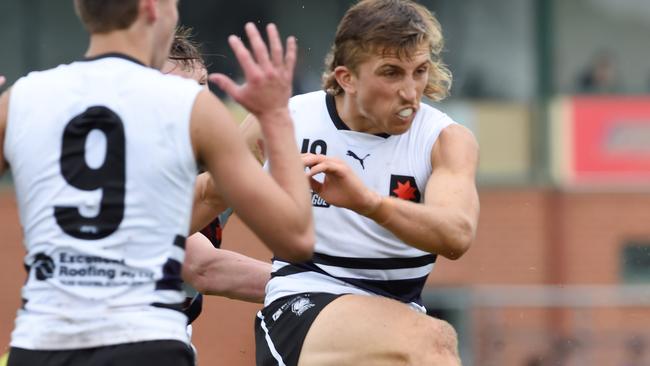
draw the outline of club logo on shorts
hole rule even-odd
[[[43,253],[37,253],[34,260],[33,266],[37,280],[42,281],[46,280],[53,277],[53,274],[55,269],[55,265],[53,259],[49,256]]]
[[[418,203],[421,199],[421,195],[416,183],[415,178],[411,176],[391,175],[391,179],[389,191],[389,195],[393,197],[397,197],[401,199]]]
[[[303,297],[299,297],[292,303],[291,307],[291,311],[298,316],[300,316],[306,311],[311,308],[315,306],[315,304],[311,302],[311,300],[307,298]]]
[[[331,206],[327,202],[316,193],[312,191],[311,193],[312,197],[312,206],[315,207],[329,208]]]
[[[283,308],[281,308],[277,310],[272,316],[273,321],[277,321],[277,319],[284,313]]]

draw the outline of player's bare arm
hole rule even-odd
[[[195,184],[195,188],[193,210],[190,229],[190,233],[196,232],[211,222],[213,218],[227,208],[227,206],[209,173],[203,173],[198,176]],[[249,114],[240,125],[240,130],[250,151],[260,164],[263,164],[266,159],[266,155],[264,151],[264,142],[262,132],[259,123],[253,114]]]
[[[271,269],[271,264],[260,261],[229,250],[215,249],[210,241],[203,234],[197,233],[188,238],[186,244],[187,250],[184,262],[182,274],[183,278],[201,293],[228,297],[234,299],[259,303],[263,302],[265,294],[265,287],[270,277]]]
[[[261,38],[252,24],[247,24],[247,31],[258,65],[251,67],[252,57],[237,37],[230,37],[229,41],[240,63],[244,69],[247,81],[242,87],[237,86],[230,78],[222,74],[215,74],[210,76],[210,80],[216,83],[255,116],[260,123],[261,130],[267,142],[266,153],[271,165],[270,171],[275,180],[290,192],[302,192],[294,199],[301,204],[310,202],[303,199],[308,195],[308,190],[300,191],[308,188],[306,181],[297,175],[294,167],[301,164],[295,143],[287,144],[280,144],[275,141],[284,141],[289,135],[293,139],[294,130],[288,107],[288,100],[291,96],[291,87],[296,59],[296,40],[291,36],[287,41],[287,53],[283,56],[283,47],[275,25],[270,25],[267,30],[269,35],[270,54]],[[256,81],[262,78],[267,78],[277,81],[269,84],[266,90],[260,89],[255,85]],[[275,100],[283,101],[278,104]]]
[[[194,196],[192,215],[190,226],[190,233],[194,233],[200,230],[210,223],[215,217],[228,208],[221,194],[215,185],[213,180],[209,173],[205,172],[198,175],[195,183]]]
[[[260,163],[263,164],[266,159],[266,155],[264,151],[264,141],[261,129],[259,123],[253,114],[249,114],[244,120],[241,125],[240,129],[249,148],[249,149]]]
[[[308,154],[303,157],[306,166],[310,167],[309,177],[324,172],[326,177],[322,183],[311,180],[312,189],[325,199],[328,203],[347,208],[372,219],[393,233],[407,244],[428,252],[445,256],[450,259],[457,259],[468,250],[475,236],[479,213],[479,202],[475,182],[475,177],[478,160],[478,146],[475,139],[469,130],[459,125],[452,125],[442,131],[433,149],[431,158],[433,171],[429,179],[423,205],[391,197],[383,197],[365,187],[348,166],[342,161],[324,156]]]
[[[7,167],[7,163],[4,156],[4,147],[5,133],[7,124],[8,116],[8,107],[10,91],[5,91],[0,97],[0,175],[3,174]],[[1,86],[4,82],[4,77],[0,82]]]
[[[260,122],[267,141],[267,148],[272,166],[270,176],[262,170],[255,158],[249,152],[236,124],[223,104],[209,92],[204,91],[199,94],[192,113],[191,135],[197,158],[204,163],[225,199],[227,205],[233,208],[248,225],[269,247],[276,254],[294,260],[305,260],[311,256],[314,240],[313,225],[307,180],[304,178],[301,161],[294,141],[293,128],[287,105],[291,90],[291,81],[296,52],[295,39],[289,38],[285,55],[275,26],[269,26],[270,54],[255,26],[249,23],[246,28],[253,52],[252,56],[239,38],[231,36],[229,42],[244,72],[246,83],[240,86],[224,75],[212,75],[211,80],[215,82],[241,104],[255,114]]]

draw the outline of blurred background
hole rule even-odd
[[[650,159],[650,4],[645,0],[420,0],[439,17],[446,39],[444,58],[455,75],[451,98],[434,105],[473,130],[482,149],[478,180],[482,209],[477,241],[465,256],[454,262],[439,258],[423,295],[431,314],[452,322],[459,334],[462,357],[465,366],[512,365],[518,366],[577,365],[650,366]],[[331,44],[337,23],[352,0],[186,1],[180,3],[181,23],[193,27],[204,48],[211,70],[239,76],[237,65],[226,43],[227,34],[241,34],[245,21],[277,23],[284,35],[293,34],[299,39],[300,55],[295,84],[295,93],[318,90],[324,57]],[[84,57],[87,38],[74,13],[71,1],[1,0],[0,5],[0,74],[7,75],[10,84],[29,71],[48,68]],[[194,330],[201,365],[253,365],[253,318],[258,305],[211,297]],[[19,288],[25,276],[20,259],[24,252],[10,177],[5,176],[0,191],[1,286],[0,305],[0,342],[7,345],[20,299]],[[271,256],[251,233],[225,231],[234,249],[267,261]]]

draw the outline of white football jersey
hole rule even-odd
[[[197,169],[190,136],[190,117],[194,102],[201,88],[195,81],[164,75],[124,55],[109,54],[40,72],[34,72],[18,81],[11,90],[4,153],[12,171],[27,253],[24,262],[29,274],[22,291],[24,305],[19,311],[11,343],[15,347],[36,350],[76,349],[150,340],[178,340],[187,342],[186,317],[179,311],[184,300],[180,277],[191,212],[192,196]]]
[[[332,206],[312,192],[312,201],[316,235],[315,253],[311,261],[298,264],[287,263],[280,258],[274,258],[272,278],[267,286],[266,305],[283,296],[305,292],[315,292],[367,294],[381,295],[421,307],[421,292],[427,277],[433,268],[436,256],[407,245],[390,232],[370,219],[343,208]],[[426,184],[432,172],[431,159],[432,148],[442,130],[454,122],[446,115],[431,106],[422,104],[409,130],[401,135],[376,135],[351,131],[340,118],[337,112],[333,96],[321,91],[293,97],[290,102],[290,110],[295,124],[296,140],[303,153],[309,152],[339,158],[345,161],[369,188],[384,196],[392,196],[420,203],[424,197]]]

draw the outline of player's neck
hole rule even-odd
[[[90,44],[85,56],[89,58],[109,53],[120,53],[132,57],[147,66],[151,66],[153,57],[152,54],[151,46],[147,47],[146,36],[140,35],[134,35],[133,31],[127,30],[122,31],[116,31],[104,34],[92,34],[90,38]]]
[[[343,93],[336,96],[335,100],[337,112],[342,121],[353,131],[373,134],[384,133],[384,131],[379,130],[373,123],[360,112],[353,96]]]

